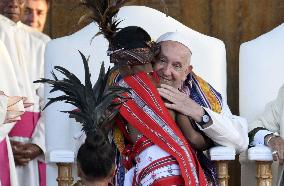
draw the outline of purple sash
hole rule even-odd
[[[38,112],[26,112],[21,116],[21,120],[17,122],[9,134],[10,137],[24,137],[31,138],[34,131],[36,127],[38,121],[40,117],[40,113]],[[46,186],[46,164],[41,162],[38,162],[39,176],[40,186]]]
[[[34,112],[26,112],[21,116],[21,120],[17,122],[11,131],[10,130],[9,136],[11,137],[15,137],[15,136],[31,138],[40,116],[40,113]]]
[[[0,143],[0,179],[2,186],[10,186],[10,174],[9,163],[8,152],[6,138],[4,138]]]

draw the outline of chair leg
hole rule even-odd
[[[257,182],[257,186],[272,186],[272,161],[256,161],[257,167],[257,176],[256,174]]]
[[[58,169],[58,179],[57,177],[58,186],[72,186],[74,179],[72,176],[72,164],[70,163],[57,163]]]
[[[230,178],[228,171],[228,165],[229,161],[225,161],[226,160],[222,161],[216,161],[218,175],[219,183],[220,186],[228,186],[229,176]]]

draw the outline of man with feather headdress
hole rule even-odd
[[[51,92],[61,91],[65,93],[57,97],[49,98],[49,102],[44,106],[46,107],[55,102],[60,101],[74,105],[77,109],[69,111],[62,111],[62,112],[68,113],[70,118],[75,118],[76,121],[82,124],[82,130],[85,134],[86,138],[78,150],[77,159],[78,174],[81,178],[84,185],[107,185],[111,183],[116,170],[115,161],[115,148],[108,138],[109,130],[113,122],[113,118],[119,113],[118,109],[125,98],[122,94],[130,90],[129,89],[117,86],[108,86],[107,81],[109,77],[110,69],[105,74],[104,62],[101,66],[99,77],[94,87],[92,87],[90,77],[91,77],[88,65],[88,61],[82,53],[80,52],[83,61],[85,72],[85,82],[84,84],[72,73],[63,67],[59,66],[53,68],[65,76],[62,80],[57,78],[57,77],[53,71],[52,73],[54,80],[43,78],[39,80],[35,81],[35,83],[46,83],[52,86]]]

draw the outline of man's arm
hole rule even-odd
[[[44,121],[43,116],[43,111],[37,123],[31,138],[31,142],[29,143],[25,143],[13,141],[11,141],[12,148],[16,165],[20,165],[24,166],[28,164],[28,162],[36,158],[41,161],[43,162],[45,161],[44,154],[46,150],[45,145],[45,129],[43,121]],[[43,101],[43,87],[41,84],[37,89],[36,91],[39,99],[39,110],[42,110],[43,106],[44,106]]]
[[[248,141],[248,136],[247,121],[243,118],[238,116],[232,115],[231,111],[229,109],[227,104],[223,103],[222,111],[220,114],[213,111],[207,108],[203,108],[207,111],[210,116],[212,120],[212,124],[206,128],[201,128],[201,130],[205,133],[216,143],[223,146],[227,146],[235,148],[238,152],[241,152],[246,150],[247,149],[249,140]]]
[[[31,139],[31,143],[34,147],[33,148],[35,153],[34,156],[39,158],[40,160],[44,162],[44,157],[45,151],[46,153],[45,142],[45,133],[44,114],[45,114],[42,110],[44,107],[44,88],[43,84],[37,84],[36,94],[37,94],[39,101],[39,107],[40,117],[37,123],[36,127],[34,131]],[[39,155],[44,155],[42,156],[38,157]],[[44,67],[40,68],[43,69],[43,68]],[[42,76],[43,78],[43,75]],[[35,147],[36,146],[38,147]]]
[[[200,131],[197,131],[192,125],[191,121],[190,121],[188,116],[178,113],[176,115],[176,122],[183,134],[187,140],[192,146],[194,148],[200,150],[206,150],[212,146],[213,144],[213,143],[207,136],[203,136]]]
[[[281,115],[283,111],[284,101],[284,84],[280,89],[277,97],[275,100],[267,104],[264,112],[257,118],[253,121],[254,122],[249,123],[249,130],[250,132],[257,128],[261,127],[266,129],[272,132],[279,132],[280,130],[280,125]]]
[[[274,153],[273,154],[273,158],[276,162],[278,159],[280,164],[283,164],[284,158],[284,142],[283,138],[276,135],[273,133],[279,133],[280,131],[280,126],[281,118],[283,114],[284,102],[284,84],[280,89],[277,98],[273,101],[268,104],[267,105],[264,112],[256,120],[249,124],[250,135],[250,139],[252,145],[262,144],[266,145],[270,147]]]
[[[31,137],[31,142],[26,144],[18,142],[16,143],[11,143],[13,151],[16,164],[21,165],[25,165],[31,160],[36,158],[44,162],[44,154],[46,150],[45,147],[45,133],[44,118],[42,110],[44,106],[44,88],[42,84],[32,84],[31,88],[34,93],[33,98],[34,96],[34,112],[41,112],[40,117],[38,121]],[[31,43],[31,47],[29,50],[33,56],[31,61],[29,65],[30,74],[29,81],[33,81],[38,79],[44,76],[44,71],[43,73],[44,65],[44,57],[45,45],[43,42],[32,35],[28,35]]]
[[[162,85],[162,88],[158,89],[161,96],[167,99],[173,103],[164,105],[169,108],[177,111],[190,117],[198,123],[202,121],[202,117],[204,114],[205,110],[209,115],[211,119],[206,125],[200,126],[198,125],[201,131],[202,131],[210,138],[216,143],[220,145],[227,146],[235,148],[239,153],[247,149],[248,145],[247,124],[246,120],[240,117],[232,115],[226,103],[223,103],[222,111],[220,114],[213,111],[207,108],[203,108],[198,104],[191,99],[185,94],[171,87],[166,85]]]

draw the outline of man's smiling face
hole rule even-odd
[[[159,55],[156,59],[154,65],[154,69],[158,74],[160,78],[161,83],[169,85],[175,88],[181,88],[182,84],[185,80],[187,76],[190,72],[192,68],[190,64],[191,53],[189,49],[182,44],[178,42],[172,41],[164,41],[160,43],[161,45],[161,50]]]
[[[46,20],[48,9],[48,4],[46,0],[26,0],[25,5],[25,9],[24,14],[22,18],[22,22],[36,29],[40,32],[42,32],[43,31]]]

